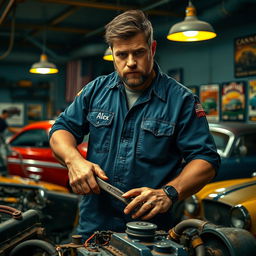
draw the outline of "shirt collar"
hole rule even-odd
[[[154,62],[154,68],[156,75],[155,79],[154,79],[152,84],[151,87],[153,92],[154,92],[156,96],[165,101],[166,101],[167,93],[166,94],[167,87],[165,86],[163,86],[163,79],[162,79],[164,75],[161,70],[157,62]]]
[[[153,69],[154,68],[156,75],[151,86],[152,89],[151,89],[155,94],[156,96],[165,101],[166,101],[166,87],[164,86],[162,86],[161,78],[163,77],[163,74],[159,66],[155,61]],[[108,85],[109,89],[112,89],[116,87],[118,88],[119,86],[123,84],[116,71],[114,71],[109,75],[110,77],[110,81]]]

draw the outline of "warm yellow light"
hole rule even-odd
[[[30,73],[46,74],[51,74],[58,73],[58,69],[50,68],[32,68],[28,71],[30,71]]]
[[[212,27],[209,23],[199,20],[198,19],[196,15],[196,10],[194,6],[192,4],[189,0],[189,4],[186,9],[186,15],[185,20],[176,24],[171,27],[167,36],[168,41],[169,40],[183,42],[188,42],[199,41],[208,40],[213,38],[217,36],[217,35]]]
[[[103,57],[104,60],[109,61],[113,61],[113,57],[111,48],[109,46],[105,52],[104,56]]]
[[[43,54],[41,54],[40,58],[40,62],[34,63],[30,69],[29,71],[30,73],[41,74],[53,74],[58,73],[58,70],[55,64],[48,62],[47,55]]]
[[[172,34],[170,34],[166,37],[170,40],[175,41],[186,42],[199,41],[208,40],[213,38],[216,37],[216,33],[207,31],[192,31],[198,33],[190,34],[185,34],[185,32],[179,32]],[[191,32],[190,30],[189,32]]]

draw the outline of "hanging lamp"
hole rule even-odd
[[[58,69],[57,69],[56,65],[50,62],[48,62],[48,59],[46,54],[41,54],[40,59],[40,61],[36,63],[34,63],[31,67],[29,71],[30,73],[41,74],[51,74],[58,73]]]
[[[108,47],[105,52],[103,58],[104,60],[109,61],[113,61],[113,57],[111,48],[109,47]]]
[[[198,19],[196,15],[196,10],[190,0],[189,3],[186,9],[186,15],[185,20],[176,24],[171,27],[167,36],[167,39],[173,41],[186,42],[190,42],[208,40],[213,38],[217,36],[213,28],[209,23],[199,20]]]

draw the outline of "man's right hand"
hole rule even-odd
[[[68,166],[69,172],[69,179],[71,187],[74,193],[81,194],[89,194],[94,193],[98,194],[100,193],[100,189],[95,178],[96,175],[104,180],[108,180],[108,178],[105,174],[105,172],[101,169],[99,165],[95,164],[84,159],[79,159],[81,160],[75,160],[71,162]]]
[[[74,193],[81,194],[89,194],[94,193],[98,194],[100,193],[100,189],[97,182],[94,176],[98,176],[104,180],[108,180],[108,178],[105,173],[100,167],[99,165],[93,163],[81,158],[82,159],[75,159],[70,163],[68,165],[69,173],[68,171],[70,185]]]
[[[69,132],[65,130],[56,130],[52,135],[50,139],[50,145],[53,151],[54,155],[62,165],[67,167],[69,172],[69,181],[72,189],[75,193],[79,194],[100,193],[100,189],[95,179],[95,176],[98,176],[104,180],[108,180],[108,178],[105,174],[105,172],[101,169],[99,165],[95,164],[84,159],[84,158],[77,149],[77,145],[75,137]]]

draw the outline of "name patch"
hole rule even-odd
[[[105,113],[101,112],[100,111],[96,117],[96,119],[105,120],[109,120],[110,116],[111,115],[106,115]]]

